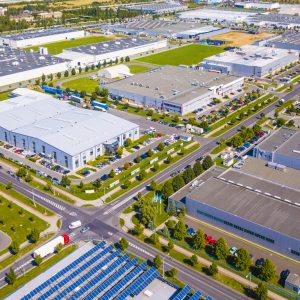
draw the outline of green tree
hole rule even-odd
[[[182,176],[179,174],[180,175],[176,175],[172,180],[172,185],[174,192],[178,191],[179,190],[183,187],[185,186],[185,182]]]
[[[166,225],[163,229],[162,233],[164,233],[162,234],[168,238],[170,237],[170,233],[168,228]]]
[[[165,146],[164,145],[162,142],[157,145],[157,149],[160,151],[163,151]]]
[[[73,75],[76,75],[76,71],[74,67],[71,71],[72,76]]]
[[[272,261],[267,258],[263,263],[259,269],[259,272],[258,277],[262,280],[268,282],[272,280],[276,275],[276,268]]]
[[[266,285],[261,282],[259,282],[257,288],[255,290],[255,298],[258,300],[267,300],[268,298],[268,290],[266,286]]]
[[[150,184],[150,188],[152,191],[156,191],[158,189],[158,185],[156,181],[154,180],[152,180]]]
[[[174,192],[173,187],[170,181],[166,181],[163,186],[161,191],[162,193],[162,195],[164,199],[168,199]]]
[[[7,182],[6,189],[8,190],[13,188],[13,183],[9,182],[8,184]]]
[[[141,162],[141,157],[138,155],[134,160],[136,164],[137,162],[137,164]]]
[[[19,244],[15,241],[13,241],[10,246],[10,250],[13,254],[17,254],[20,250],[20,248]]]
[[[168,252],[169,252],[174,249],[174,243],[171,241],[169,241],[167,246],[168,250]]]
[[[193,170],[190,165],[189,167],[185,169],[182,175],[182,177],[185,183],[186,184],[192,181],[195,177],[195,175]]]
[[[214,247],[214,251],[213,252],[215,257],[220,260],[221,259],[226,259],[226,258],[228,254],[229,249],[227,244],[224,238],[222,237],[218,239]]]
[[[99,178],[97,179],[93,182],[93,184],[97,190],[98,189],[101,187],[102,183],[101,179]]]
[[[42,262],[42,257],[40,255],[36,255],[34,258],[34,263],[38,266],[40,266]]]
[[[124,181],[123,186],[124,189],[128,189],[131,184],[131,181],[128,179]]]
[[[159,164],[156,162],[155,162],[152,168],[154,172],[157,172],[159,169]]]
[[[132,145],[132,140],[129,138],[128,137],[125,141],[125,144],[124,142],[125,147],[128,147]]]
[[[152,244],[156,245],[159,241],[159,239],[158,234],[154,233],[150,236],[149,240],[150,240]]]
[[[13,268],[11,266],[7,274],[6,275],[6,280],[9,285],[14,285],[15,282],[17,278],[17,276]]]
[[[113,170],[115,169],[111,169],[111,172],[110,170],[109,176],[110,178],[114,178],[116,175],[115,171]]]
[[[207,156],[203,159],[202,166],[204,170],[207,170],[214,165],[214,163],[211,157],[209,155]]]
[[[141,224],[137,224],[133,229],[133,234],[134,234],[138,236],[140,236],[143,232],[144,229],[142,225]]]
[[[241,136],[240,135],[236,135],[230,139],[230,144],[233,145],[231,146],[235,148],[239,147],[243,145],[243,140]]]
[[[120,157],[122,157],[123,153],[123,147],[119,147],[117,150],[116,154]]]
[[[147,153],[148,158],[149,157],[151,157],[155,154],[154,153],[152,149],[149,149]]]
[[[168,155],[165,161],[165,163],[170,164],[172,161],[172,156],[170,155]]]
[[[121,238],[118,244],[119,248],[124,251],[124,250],[128,248],[129,244],[129,243],[125,238]]]
[[[190,257],[190,261],[192,265],[192,266],[196,266],[198,263],[198,257],[194,254]]]
[[[63,175],[61,180],[61,184],[64,186],[70,186],[71,182],[71,181],[68,177],[67,175]]]
[[[141,181],[145,179],[146,175],[146,174],[145,170],[141,170],[138,176],[138,179]]]
[[[157,269],[161,268],[162,264],[163,263],[161,258],[160,255],[156,255],[154,259],[153,260],[153,266]]]
[[[213,263],[209,266],[208,271],[209,275],[213,276],[217,274],[218,272],[218,266],[216,262],[211,262]]]
[[[55,251],[58,253],[61,252],[62,248],[63,248],[63,244],[61,243],[60,243],[55,247]]]
[[[21,178],[26,176],[27,174],[27,170],[23,167],[21,167],[21,169],[20,167],[16,173],[17,176]]]
[[[35,242],[39,241],[40,237],[40,235],[39,231],[35,228],[33,228],[33,229],[29,235],[29,239],[34,243],[37,243]]]
[[[173,268],[168,271],[166,271],[166,276],[173,278],[174,277],[178,274],[178,270],[175,268]]]
[[[261,133],[261,129],[262,130],[260,125],[256,124],[254,124],[254,126],[252,128],[255,135],[259,133],[260,131]]]
[[[179,240],[184,240],[187,235],[187,231],[184,221],[180,219],[175,226],[174,231],[174,238],[178,239]]]
[[[277,117],[276,122],[277,127],[282,127],[286,122],[286,120],[282,118],[278,118]]]
[[[128,170],[130,167],[130,163],[126,161],[124,164],[123,168],[126,170]]]
[[[29,183],[30,182],[34,179],[33,178],[31,174],[29,172],[25,178],[25,182]]]
[[[240,248],[237,252],[237,256],[235,256],[235,267],[243,271],[247,270],[251,264],[252,263],[249,251],[243,248]]]
[[[205,244],[205,239],[203,231],[200,229],[198,229],[196,233],[193,237],[192,242],[193,247],[196,249],[200,249],[204,248]]]
[[[203,168],[200,162],[201,161],[198,161],[194,164],[193,169],[194,173],[195,177],[196,177],[203,173]]]

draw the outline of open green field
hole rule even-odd
[[[128,65],[129,68],[131,73],[134,74],[136,74],[148,71],[149,69],[150,71],[150,68],[146,66],[142,65],[130,65],[132,64]]]
[[[68,88],[72,90],[85,91],[88,93],[92,93],[94,92],[96,87],[100,84],[96,81],[86,77],[84,78],[80,78],[65,82],[61,85],[65,88]]]
[[[48,49],[49,54],[60,54],[63,50],[63,49],[75,47],[85,45],[101,42],[103,42],[113,39],[105,36],[90,36],[86,37],[72,40],[69,40],[51,43],[40,45],[38,46],[25,48],[25,50],[29,50],[31,49],[36,50],[40,47],[47,47]]]
[[[1,196],[0,197],[0,208],[1,212],[0,219],[0,230],[4,232],[10,236],[12,240],[16,241],[20,244],[26,241],[29,233],[35,228],[40,232],[44,231],[47,227],[47,223],[36,216],[28,212],[19,206]]]
[[[173,65],[189,65],[196,64],[200,62],[205,58],[225,51],[220,47],[203,45],[195,44],[191,44],[189,45],[156,54],[137,59],[139,61],[160,65],[166,65],[164,64]]]
[[[10,94],[11,90],[9,91],[8,91],[0,93],[0,101],[6,100],[9,99],[8,94]]]

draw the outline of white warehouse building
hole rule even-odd
[[[147,39],[129,38],[125,38],[123,39],[113,40],[105,42],[98,43],[76,47],[74,48],[64,49],[62,53],[56,56],[65,59],[70,59],[73,61],[73,65],[78,67],[83,66],[106,62],[114,61],[119,60],[127,56],[131,57],[131,56],[158,49],[165,48],[168,46],[167,40],[156,39],[154,40]]]
[[[118,147],[122,146],[127,138],[134,140],[139,139],[139,126],[128,121],[107,113],[81,109],[64,102],[61,102],[51,96],[37,92],[24,89],[17,89],[13,93],[16,97],[0,103],[0,140],[33,153],[42,153],[51,156],[53,160],[62,166],[72,170],[78,169],[86,164],[90,160],[94,160],[97,156],[102,155],[106,152],[113,153]]]
[[[224,52],[204,59],[200,66],[204,69],[218,71],[222,73],[248,77],[254,76],[258,77],[262,77],[272,73],[291,63],[295,62],[299,60],[299,52],[296,50],[292,50],[275,48],[263,47],[251,45],[247,45],[240,48]]]
[[[85,31],[81,29],[77,29],[62,27],[55,27],[46,29],[27,32],[23,32],[14,34],[0,36],[0,45],[9,46],[9,47],[18,48],[34,46],[43,44],[48,43],[72,39],[81,38],[85,36]]]

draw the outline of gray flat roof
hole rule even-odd
[[[123,49],[127,49],[131,48],[145,45],[153,43],[159,41],[159,39],[153,40],[148,39],[130,38],[125,38],[123,39],[113,40],[89,45],[85,45],[77,47],[71,48],[66,49],[66,51],[70,51],[82,53],[92,55],[99,55],[112,52],[118,51]]]
[[[26,51],[12,48],[8,47],[0,47],[0,77],[21,72],[32,70],[44,67],[58,64],[70,61],[65,59],[60,58],[50,55],[42,55],[36,52]]]
[[[250,21],[261,22],[279,23],[286,24],[300,24],[300,16],[296,15],[288,14],[266,13],[262,14],[251,15],[250,20]]]
[[[229,182],[216,178],[211,178],[199,187],[191,192],[188,197],[196,201],[198,201],[250,221],[284,234],[300,240],[300,232],[299,228],[300,224],[300,207],[290,205],[282,201],[245,188]]]
[[[296,32],[287,32],[283,34],[275,37],[271,37],[271,38],[266,40],[271,43],[273,42],[276,43],[281,43],[295,45],[300,45],[300,33]]]
[[[166,65],[166,66],[161,67],[120,80],[107,84],[107,87],[141,95],[169,101],[180,104],[183,104],[192,99],[210,92],[209,89],[214,86],[224,85],[229,83],[238,79],[238,77],[217,73],[198,70],[190,68],[181,68],[179,67]]]
[[[187,7],[183,5],[178,2],[159,2],[155,3],[151,3],[132,5],[127,5],[123,7],[130,10],[136,10],[148,12],[152,12],[153,13],[162,11],[167,10],[174,10],[174,11],[186,9]]]
[[[6,101],[0,102],[0,126],[8,130],[24,135],[39,139],[44,142],[70,155],[75,155],[95,146],[109,142],[123,133],[138,127],[138,125],[105,112],[81,109],[47,95],[33,91],[27,95],[14,98]]]
[[[73,32],[82,31],[81,29],[77,29],[62,27],[56,27],[52,28],[46,29],[32,31],[28,32],[24,32],[13,34],[8,35],[4,35],[0,36],[0,38],[3,38],[13,40],[15,41],[22,40],[30,39],[35,38],[49,36],[59,34],[69,33]]]

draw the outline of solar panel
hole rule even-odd
[[[74,282],[63,291],[54,298],[53,300],[57,300],[65,298],[66,296],[77,288],[87,280],[89,279],[103,267],[106,265],[120,253],[120,251],[116,251],[110,256],[101,262],[93,268],[89,270],[89,272],[85,274],[80,278]],[[108,272],[104,272],[108,274],[119,266],[125,261],[129,258],[129,254],[125,254],[125,255],[118,259],[107,269],[105,271],[110,271]]]
[[[47,287],[52,283],[72,269],[77,267],[81,262],[94,253],[105,246],[106,242],[102,240],[102,242],[98,244],[94,247],[81,256],[73,262],[60,271],[43,283],[33,290],[28,294],[24,296],[21,300],[29,300],[40,292],[46,287]]]
[[[191,289],[188,285],[184,287],[175,297],[175,298],[172,299],[174,300],[181,300],[185,298],[190,291]]]
[[[199,299],[201,296],[202,295],[200,291],[196,291],[189,299],[190,300],[199,300]]]
[[[111,244],[110,246],[106,248],[101,252],[95,256],[93,257],[77,269],[69,275],[57,283],[44,294],[40,297],[39,296],[38,300],[42,300],[45,299],[45,296],[49,297],[51,295],[60,288],[64,286],[66,284],[71,280],[73,279],[82,272],[84,271],[93,264],[99,259],[112,250],[113,250],[113,246]]]

